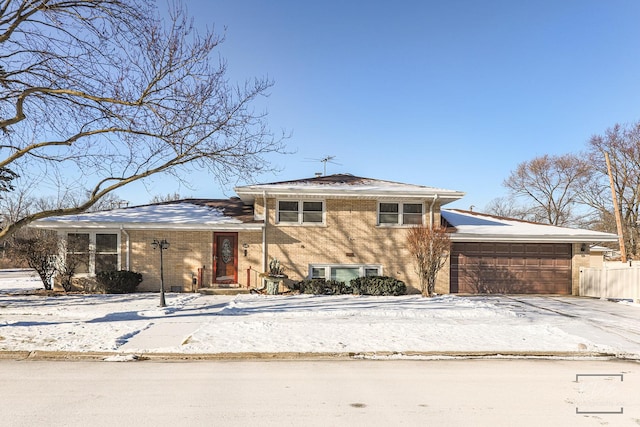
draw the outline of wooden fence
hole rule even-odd
[[[612,268],[580,268],[580,295],[592,297],[640,300],[640,267],[623,267]]]

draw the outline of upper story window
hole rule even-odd
[[[423,223],[423,203],[408,203],[382,202],[379,204],[378,225],[414,225]]]
[[[324,224],[324,201],[300,201],[280,200],[277,205],[277,223],[302,224]]]

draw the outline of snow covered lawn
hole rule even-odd
[[[20,283],[0,273],[0,351],[111,351],[119,353],[167,352],[174,353],[303,352],[323,353],[420,352],[543,352],[598,352],[640,354],[640,347],[613,335],[579,318],[565,316],[508,298],[443,296],[427,299],[415,295],[396,297],[343,296],[265,296],[261,295],[203,296],[196,294],[167,294],[167,308],[158,308],[158,294],[145,293],[124,295],[63,295],[57,296],[9,295],[5,289],[15,292],[33,287],[33,281],[25,279]],[[611,306],[640,314],[637,308],[602,301]]]

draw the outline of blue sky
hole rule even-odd
[[[340,173],[460,190],[468,194],[450,207],[468,208],[472,204],[480,211],[495,197],[506,195],[501,183],[518,163],[543,154],[561,154],[583,150],[589,138],[617,123],[630,123],[640,119],[640,0],[579,0],[493,1],[449,0],[395,1],[193,0],[186,2],[197,26],[225,32],[226,40],[218,52],[227,60],[230,80],[241,82],[255,76],[267,76],[276,82],[263,106],[268,110],[270,127],[275,131],[286,130],[293,134],[286,144],[294,154],[269,157],[283,172],[258,177],[259,182],[306,178],[322,170],[322,164],[311,160],[333,155],[337,164],[327,163],[327,174]],[[182,196],[223,197],[234,195],[232,189],[223,189],[209,177],[194,175],[191,189],[164,178],[152,179],[146,189],[138,184],[117,194],[134,204],[146,203],[153,195],[178,191]]]

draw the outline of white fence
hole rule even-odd
[[[581,268],[580,273],[580,295],[593,297],[640,300],[640,267],[632,266],[634,267],[625,266],[627,267],[605,268]]]

